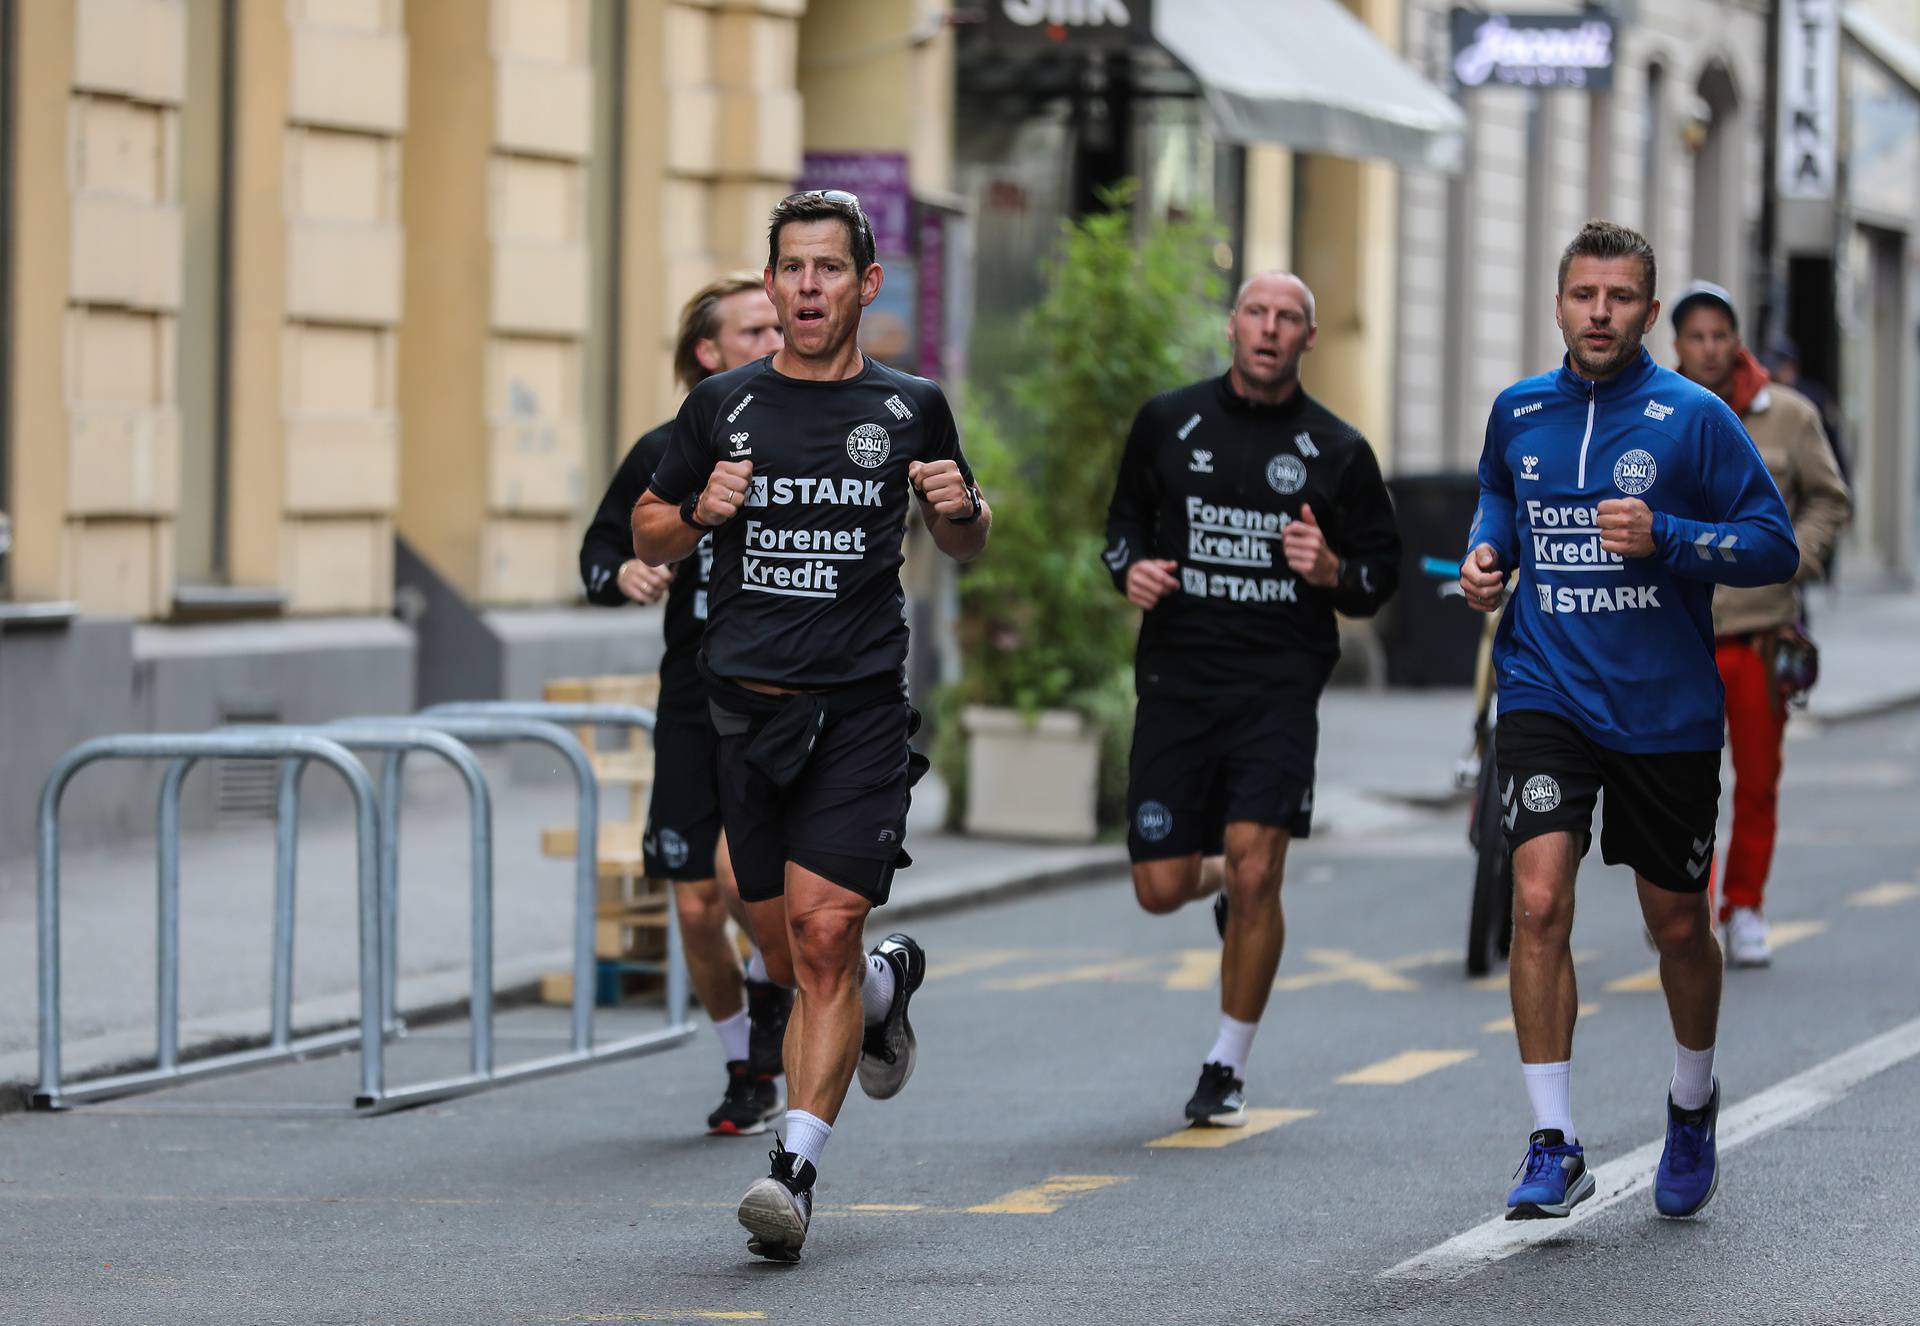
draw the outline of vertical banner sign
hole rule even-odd
[[[1782,199],[1825,201],[1835,196],[1838,124],[1837,97],[1840,16],[1838,0],[1779,0],[1779,67],[1777,73],[1779,108],[1776,143],[1777,193]]]

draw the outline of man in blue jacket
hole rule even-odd
[[[1481,497],[1459,579],[1471,605],[1497,611],[1510,572],[1519,578],[1493,653],[1501,706],[1495,754],[1516,886],[1510,985],[1516,1030],[1535,1126],[1509,1202],[1509,1219],[1564,1217],[1595,1189],[1571,1118],[1570,1065],[1577,996],[1570,945],[1576,871],[1589,843],[1597,794],[1606,791],[1602,859],[1632,867],[1678,1044],[1654,1200],[1662,1216],[1692,1216],[1713,1196],[1717,1177],[1715,1129],[1721,1094],[1712,1068],[1723,967],[1706,896],[1718,807],[1724,694],[1715,662],[1711,607],[1715,584],[1750,586],[1790,580],[1800,559],[1785,505],[1741,422],[1717,396],[1654,362],[1640,343],[1657,318],[1655,254],[1640,234],[1600,220],[1579,231],[1561,257],[1555,315],[1569,353],[1559,369],[1512,385],[1494,401],[1479,471]]]

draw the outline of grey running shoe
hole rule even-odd
[[[770,1175],[755,1182],[743,1196],[736,1217],[749,1234],[748,1250],[756,1256],[779,1262],[797,1262],[809,1228],[812,1206],[812,1189],[817,1176],[815,1166],[778,1146],[769,1154],[772,1162]]]
[[[898,1094],[911,1076],[916,1062],[916,1039],[908,1017],[909,1000],[924,980],[926,965],[925,953],[913,939],[897,932],[888,936],[871,951],[894,967],[895,985],[891,1004],[885,1019],[866,1028],[858,1068],[861,1087],[871,1098],[888,1099]]]

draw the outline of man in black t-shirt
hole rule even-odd
[[[881,289],[871,227],[853,194],[813,190],[786,198],[772,212],[766,286],[780,317],[785,345],[769,358],[710,378],[691,391],[675,422],[666,455],[631,518],[635,553],[656,566],[687,556],[710,532],[714,558],[703,656],[719,750],[722,811],[739,887],[770,972],[799,986],[786,1041],[790,1109],[770,1175],[750,1187],[737,1212],[754,1254],[795,1261],[807,1234],[818,1162],[856,1068],[867,1094],[886,1099],[904,1087],[917,1054],[907,1003],[925,975],[925,954],[908,936],[892,934],[862,960],[862,927],[870,909],[885,902],[902,851],[911,784],[927,765],[907,744],[917,720],[902,690],[908,637],[899,572],[905,523],[916,500],[936,547],[962,562],[983,550],[991,517],[971,480],[949,406],[937,385],[873,362],[856,345],[861,311]]]
[[[707,613],[710,538],[675,568],[654,568],[632,555],[631,513],[665,453],[671,422],[644,433],[622,461],[583,540],[579,563],[589,602],[604,606],[657,602],[666,593],[661,687],[653,739],[657,766],[642,851],[647,878],[670,881],[691,983],[723,1046],[728,1079],[722,1102],[706,1119],[710,1134],[758,1135],[781,1110],[782,1039],[792,991],[771,981],[756,947],[744,972],[725,925],[730,913],[748,924],[721,836],[715,739],[696,663]],[[779,324],[759,275],[742,271],[714,281],[693,296],[682,311],[675,357],[676,375],[687,389],[715,373],[757,360],[780,346]]]
[[[1130,433],[1108,516],[1106,562],[1117,589],[1145,612],[1136,655],[1137,714],[1129,783],[1130,845],[1136,896],[1147,912],[1164,914],[1217,890],[1215,916],[1222,938],[1222,1017],[1185,1115],[1196,1127],[1245,1124],[1245,1066],[1285,942],[1280,893],[1288,842],[1310,833],[1319,698],[1339,653],[1336,613],[1370,617],[1396,589],[1400,543],[1390,498],[1367,440],[1303,392],[1298,367],[1316,337],[1313,295],[1296,276],[1267,272],[1249,279],[1238,293],[1227,327],[1233,362],[1226,375],[1156,396],[1139,411]]]

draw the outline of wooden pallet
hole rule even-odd
[[[599,1007],[611,1007],[642,1000],[656,1001],[664,996],[665,976],[660,964],[599,959],[595,965],[595,1004]],[[571,969],[546,972],[541,978],[540,999],[545,1004],[568,1006],[572,1003],[574,983]]]

